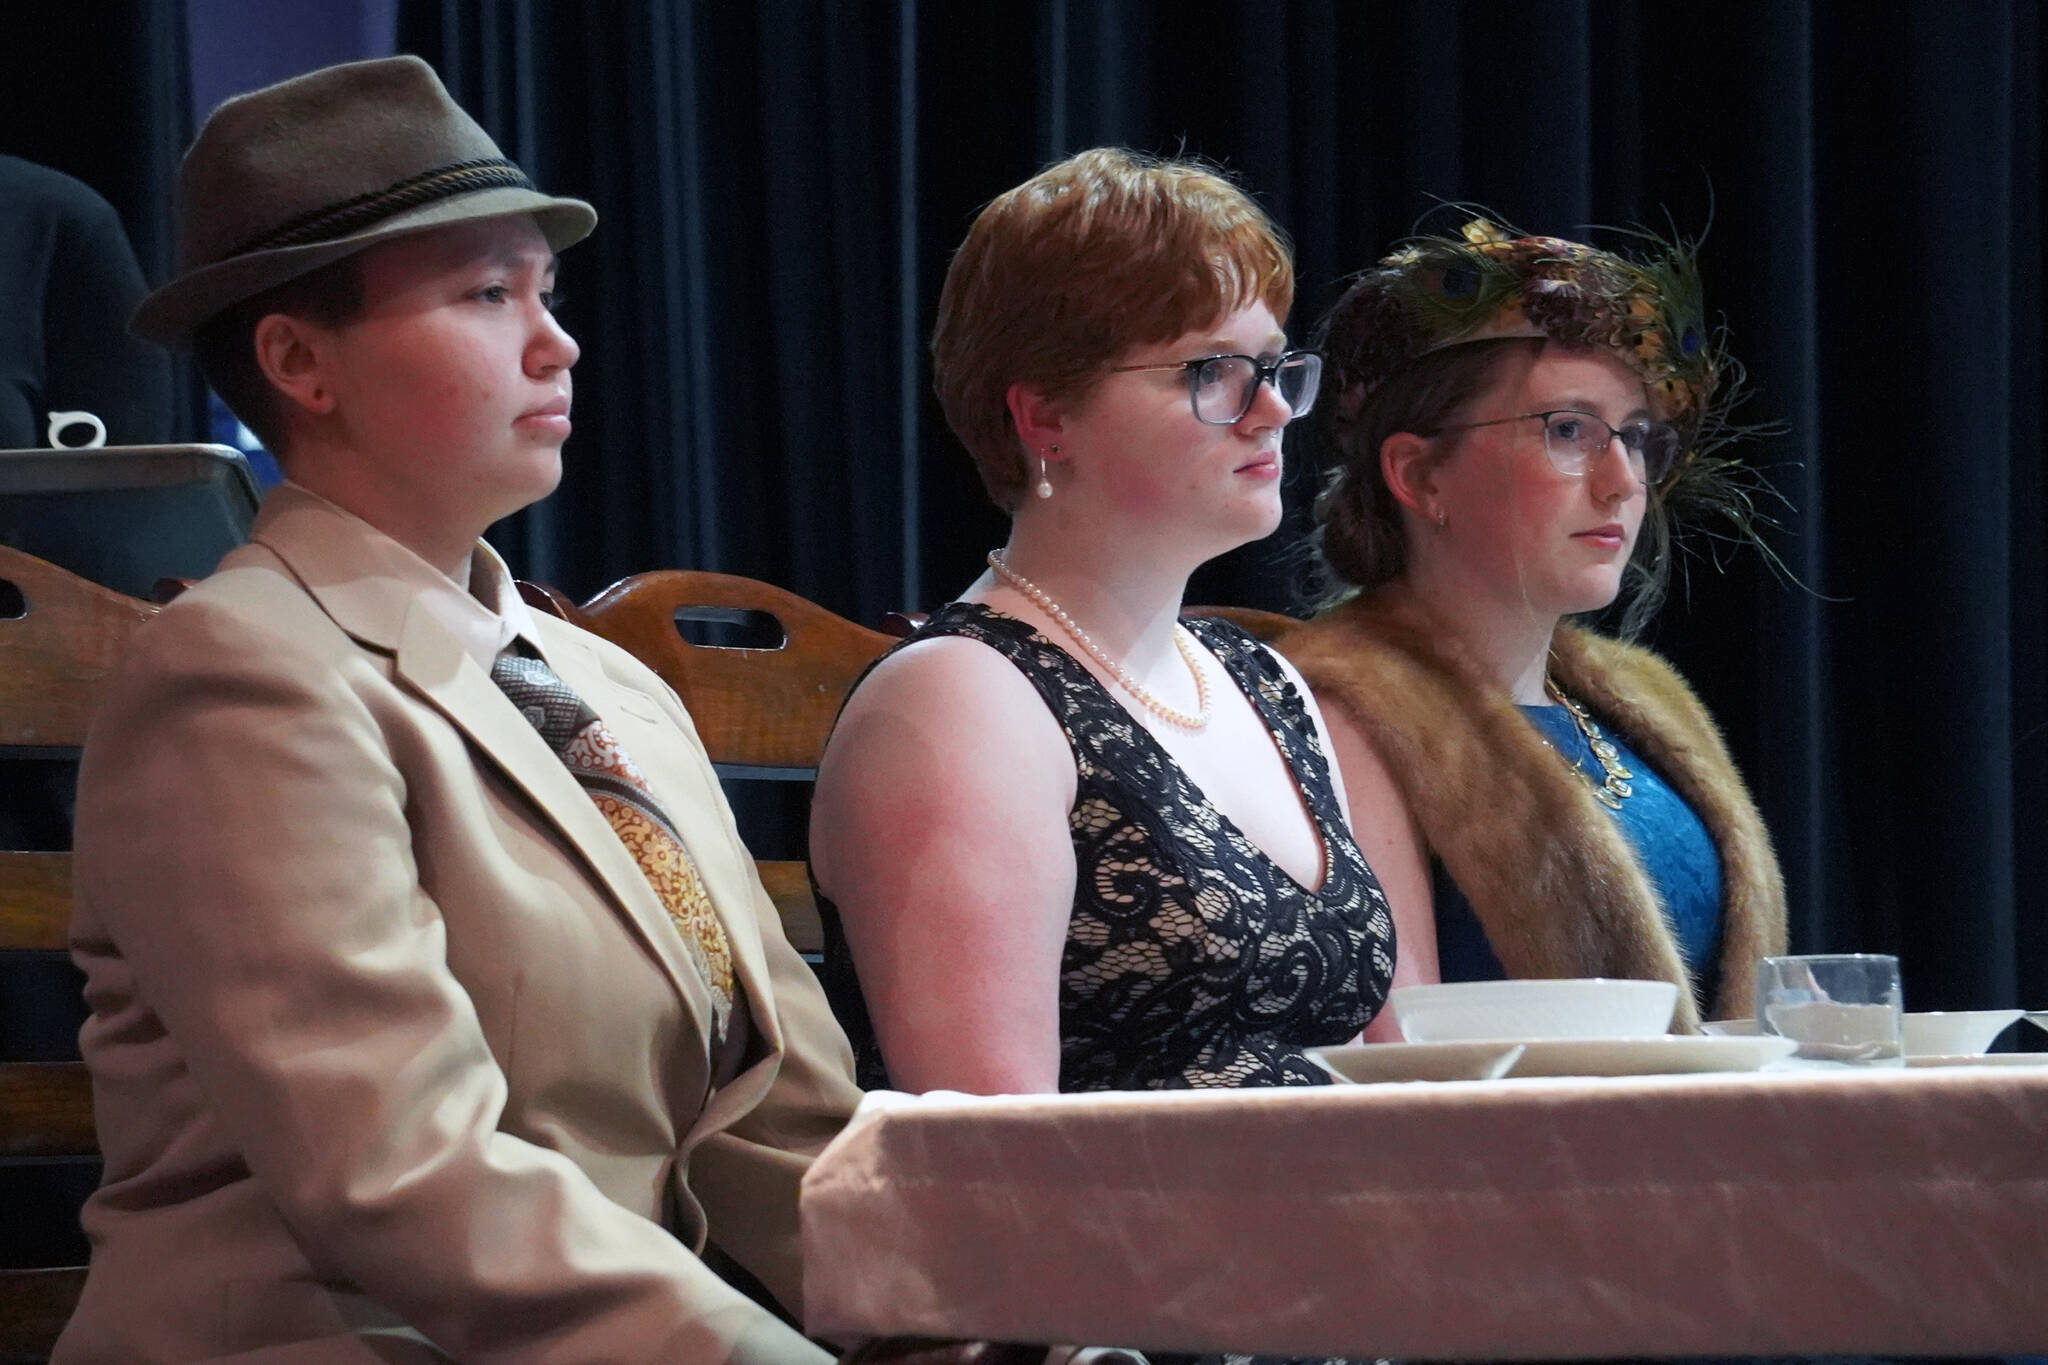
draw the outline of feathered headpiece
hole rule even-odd
[[[1755,544],[1773,565],[1780,561],[1758,534],[1755,494],[1777,497],[1753,472],[1716,451],[1736,438],[1774,433],[1777,427],[1739,427],[1727,415],[1743,399],[1743,369],[1706,321],[1693,244],[1635,231],[1648,250],[1630,257],[1557,238],[1515,236],[1484,216],[1469,221],[1457,236],[1416,237],[1354,280],[1325,321],[1318,344],[1325,356],[1323,421],[1339,448],[1378,390],[1417,359],[1454,346],[1492,339],[1526,338],[1605,348],[1641,377],[1656,416],[1679,429],[1682,452],[1652,494],[1652,511],[1636,567],[1642,578],[1623,623],[1624,634],[1633,633],[1660,601],[1669,568],[1671,522],[1693,526],[1719,542]],[[1337,496],[1348,477],[1348,465],[1336,471],[1326,497]]]
[[[1637,260],[1585,245],[1550,237],[1515,237],[1484,217],[1467,223],[1458,237],[1423,237],[1411,241],[1357,278],[1331,313],[1323,342],[1340,420],[1354,416],[1378,387],[1410,361],[1451,346],[1490,339],[1539,338],[1609,349],[1641,377],[1658,416],[1678,427],[1687,444],[1666,485],[1675,480],[1721,432],[1716,393],[1732,394],[1741,372],[1706,325],[1698,272],[1689,245],[1657,242],[1657,253]]]

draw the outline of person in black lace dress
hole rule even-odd
[[[994,201],[977,219],[948,274],[933,345],[936,384],[949,419],[1013,527],[987,573],[869,673],[852,693],[821,765],[812,820],[812,866],[827,924],[827,985],[857,1041],[867,1084],[987,1093],[1328,1083],[1306,1050],[1354,1039],[1380,1010],[1394,966],[1388,903],[1352,837],[1316,710],[1290,665],[1230,624],[1179,618],[1186,578],[1202,562],[1278,527],[1282,430],[1315,400],[1320,358],[1288,349],[1281,328],[1294,292],[1291,260],[1270,220],[1235,186],[1201,167],[1097,149],[1064,161]]]

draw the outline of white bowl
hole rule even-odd
[[[1903,1017],[1904,1052],[1908,1056],[1955,1056],[1983,1054],[2005,1029],[2022,1016],[2023,1011],[2015,1009],[1953,1012],[1908,1012]]]
[[[1404,1037],[1410,1042],[1622,1038],[1656,1036],[1667,1031],[1676,1005],[1677,987],[1670,982],[1614,979],[1512,980],[1402,986],[1391,991],[1388,1002]]]

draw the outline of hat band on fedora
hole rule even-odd
[[[513,162],[494,158],[452,163],[397,182],[391,186],[301,215],[232,252],[233,256],[339,239],[406,209],[447,198],[483,190],[503,188],[535,189],[533,183]]]

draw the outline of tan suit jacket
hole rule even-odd
[[[83,1032],[107,1174],[84,1214],[94,1253],[82,1303],[57,1349],[59,1365],[204,1360],[283,1362],[822,1362],[823,1353],[719,1279],[696,1255],[710,1238],[791,1306],[799,1303],[796,1218],[798,1177],[857,1102],[848,1050],[809,971],[783,937],[690,720],[670,690],[626,652],[550,618],[533,623],[543,656],[602,717],[666,803],[722,916],[750,1019],[752,1046],[738,1075],[714,1090],[707,993],[647,880],[593,802],[420,595],[405,551],[333,505],[288,486],[272,494],[248,544],[145,628],[99,709],[80,775],[74,955],[87,973],[91,1017]]]

